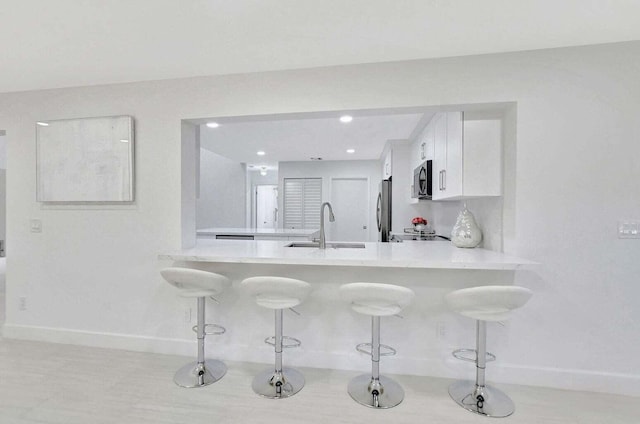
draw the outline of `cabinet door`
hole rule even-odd
[[[385,156],[384,157],[383,165],[382,174],[383,179],[387,179],[391,177],[392,175],[392,150],[389,150]]]
[[[444,177],[447,167],[447,128],[446,115],[442,113],[437,113],[429,124],[433,126],[434,147],[433,172],[432,178],[433,180],[433,199],[436,200],[446,198],[446,193],[444,190]]]
[[[424,140],[425,144],[426,156],[424,160],[430,159],[434,159],[435,129],[433,125],[429,125],[425,132],[425,138]]]
[[[463,194],[463,112],[450,112],[446,114],[446,143],[447,147],[446,168],[443,177],[443,191],[446,198],[462,196]]]

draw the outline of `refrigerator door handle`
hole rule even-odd
[[[381,230],[381,211],[382,193],[379,193],[377,200],[376,212],[376,216],[377,226],[379,233]]]

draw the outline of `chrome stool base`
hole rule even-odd
[[[266,398],[276,399],[289,397],[300,391],[305,386],[305,380],[302,374],[295,369],[284,367],[280,374],[271,369],[266,370],[260,373],[253,379],[252,386],[255,393]]]
[[[226,374],[227,368],[223,362],[216,360],[206,360],[204,364],[204,369],[202,373],[200,373],[198,362],[192,362],[185,365],[177,371],[174,377],[174,382],[179,386],[189,388],[203,387],[209,385],[218,381]]]
[[[467,410],[484,416],[501,418],[513,415],[515,408],[513,401],[503,392],[498,389],[491,386],[478,387],[474,381],[457,381],[449,387],[449,393],[452,399],[459,405]]]
[[[372,408],[385,409],[395,407],[403,401],[404,395],[404,391],[398,383],[388,377],[380,376],[379,381],[380,386],[377,391],[381,393],[375,393],[374,380],[370,374],[363,374],[352,379],[348,385],[348,393],[355,401],[361,404]]]

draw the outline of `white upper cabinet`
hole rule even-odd
[[[393,149],[389,148],[387,152],[384,156],[383,163],[382,175],[383,179],[389,179],[392,175],[392,161]]]
[[[433,200],[441,199],[445,197],[444,184],[445,173],[447,169],[447,117],[445,113],[437,113],[434,117],[429,125],[433,127],[434,133],[434,154],[432,171],[433,173],[432,177],[433,185],[432,191],[433,195]]]
[[[501,123],[500,119],[468,119],[463,112],[436,113],[429,125],[433,127],[434,136],[433,143],[434,148],[433,165],[433,200],[452,200],[477,197],[498,196],[502,195]]]

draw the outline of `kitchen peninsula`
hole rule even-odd
[[[536,264],[527,260],[480,248],[470,249],[460,249],[445,241],[421,242],[406,241],[402,243],[364,243],[365,248],[333,248],[321,249],[309,247],[287,247],[291,243],[286,241],[236,240],[218,240],[198,239],[196,246],[178,251],[162,253],[159,259],[190,263],[191,267],[202,268],[209,264],[216,264],[215,269],[219,272],[226,270],[232,278],[243,278],[251,273],[269,272],[273,275],[292,276],[303,274],[310,281],[326,280],[329,274],[333,277],[344,276],[338,280],[366,281],[409,282],[426,271],[510,271],[526,268]],[[503,278],[491,279],[495,283],[509,283]],[[512,272],[499,272],[507,275],[512,276]]]
[[[356,282],[385,283],[408,287],[416,293],[415,301],[403,311],[403,319],[385,319],[384,342],[402,348],[395,360],[384,366],[388,373],[446,376],[450,349],[449,341],[433,339],[437,328],[450,328],[452,335],[463,334],[454,316],[444,304],[444,295],[456,289],[481,285],[513,285],[518,273],[528,272],[535,262],[480,248],[460,249],[445,241],[407,241],[400,243],[346,243],[365,247],[353,248],[331,248],[335,243],[327,242],[327,248],[309,247],[289,247],[312,244],[308,242],[247,240],[216,240],[198,238],[194,247],[159,254],[162,267],[173,266],[193,268],[222,274],[231,279],[233,285],[212,309],[215,319],[226,327],[232,338],[216,347],[220,358],[254,362],[262,360],[269,355],[265,349],[260,357],[253,353],[265,348],[260,341],[272,331],[272,316],[264,311],[256,311],[254,304],[239,285],[246,277],[269,276],[296,278],[311,283],[312,291],[309,297],[297,310],[303,316],[287,320],[287,331],[304,341],[304,346],[288,353],[290,360],[300,366],[337,369],[354,369],[360,362],[352,346],[362,334],[357,326],[369,323],[352,312],[340,295],[339,285]]]

